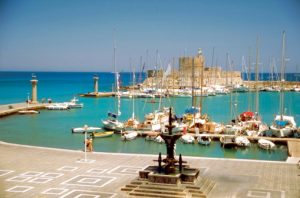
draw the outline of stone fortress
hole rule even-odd
[[[168,87],[179,88],[190,88],[193,86],[198,89],[201,85],[201,78],[203,75],[203,86],[216,85],[227,85],[242,84],[243,82],[240,71],[223,71],[220,66],[210,66],[212,67],[205,66],[205,58],[203,54],[201,49],[198,49],[197,55],[193,57],[179,57],[179,68],[175,69],[173,68],[170,74],[166,78],[164,82],[162,83],[163,74],[163,70],[157,70],[159,71],[152,70],[148,70],[147,77],[143,84],[144,86],[149,87],[155,87],[159,86],[164,88]]]

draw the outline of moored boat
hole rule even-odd
[[[63,103],[54,103],[52,104],[51,104],[45,107],[49,110],[66,110],[70,109],[69,106]]]
[[[264,139],[259,139],[258,141],[258,145],[260,148],[268,150],[273,149],[275,148],[275,144],[272,142],[268,140]]]
[[[138,134],[136,131],[126,131],[126,133],[123,133],[121,137],[121,139],[125,141],[132,140],[136,138]]]
[[[211,143],[211,139],[209,135],[207,134],[199,134],[199,136],[197,138],[198,143],[202,145],[209,145]]]
[[[83,107],[83,103],[78,103],[77,104],[78,100],[75,96],[70,102],[64,102],[63,104],[67,105],[69,108],[82,108]]]
[[[19,113],[17,114],[38,114],[41,112],[34,110],[22,110],[17,112]]]
[[[112,131],[105,131],[103,132],[92,132],[91,136],[94,138],[98,138],[109,137],[113,135],[115,133]]]
[[[192,135],[188,134],[183,135],[181,136],[181,140],[183,143],[192,144],[194,143],[195,139]]]
[[[247,137],[240,136],[236,136],[238,137],[235,137],[235,144],[236,142],[237,146],[242,147],[249,147],[250,146],[250,142]]]
[[[83,127],[76,127],[78,128],[73,128],[72,131],[72,133],[82,133],[86,132],[89,133],[101,130],[103,129],[99,127],[87,127],[86,129]]]

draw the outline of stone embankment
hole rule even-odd
[[[0,105],[0,117],[2,117],[14,114],[18,112],[18,111],[27,110],[35,110],[44,109],[46,106],[46,104],[39,104],[41,103],[33,104],[29,104],[28,107],[26,103],[16,103],[14,104]]]

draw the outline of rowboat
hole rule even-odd
[[[114,133],[113,131],[107,131],[103,132],[92,132],[91,136],[94,138],[100,138],[112,136]]]

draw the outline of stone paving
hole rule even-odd
[[[52,198],[56,197],[67,198],[90,198],[94,197],[109,198],[113,197],[120,198],[129,196],[120,189],[133,180],[137,178],[138,172],[150,164],[156,164],[152,161],[158,157],[151,155],[129,154],[95,153],[88,153],[86,162],[84,159],[84,153],[81,151],[75,151],[26,146],[11,144],[0,142],[0,197],[8,198],[13,197],[39,197]],[[201,168],[201,176],[215,181],[215,185],[207,197],[229,197],[238,198],[242,197],[257,198],[271,198],[300,197],[300,169],[294,164],[283,162],[219,159],[187,157],[183,157],[192,167]]]

